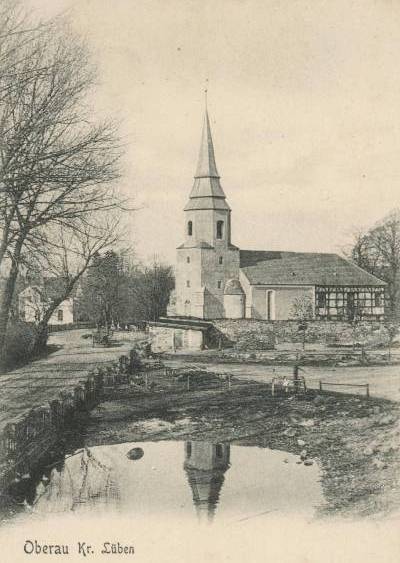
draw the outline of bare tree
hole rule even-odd
[[[387,333],[388,358],[388,362],[391,363],[391,358],[392,354],[391,353],[394,340],[398,333],[399,329],[399,324],[395,322],[387,322],[386,321],[385,326]]]
[[[34,349],[38,352],[43,349],[47,339],[48,324],[53,314],[64,300],[69,298],[96,255],[116,245],[121,240],[120,217],[117,215],[112,218],[105,214],[97,212],[95,216],[96,221],[88,222],[76,219],[69,227],[59,226],[43,234],[37,242],[39,243],[36,249],[32,247],[31,251],[35,257],[37,269],[57,282],[57,291],[48,295],[43,304],[41,317],[37,329],[37,336]]]
[[[0,209],[2,228],[2,239],[0,245],[0,262],[6,260],[8,268],[7,278],[0,300],[0,351],[3,346],[17,275],[23,259],[25,247],[46,236],[46,229],[55,226],[67,228],[80,219],[88,225],[92,213],[123,207],[121,201],[112,187],[112,183],[118,176],[118,163],[121,151],[117,141],[116,126],[111,122],[94,123],[88,105],[88,95],[94,82],[95,75],[89,62],[85,46],[55,21],[43,27],[34,40],[15,49],[13,67],[18,79],[14,88],[7,88],[2,92],[0,124],[0,176],[2,199]]]
[[[314,303],[311,297],[307,295],[305,295],[294,299],[292,306],[292,317],[299,321],[299,329],[302,334],[302,347],[304,351],[305,349],[306,336],[308,327],[308,322],[314,318]]]
[[[394,319],[398,313],[399,302],[400,280],[400,211],[396,209],[391,212],[372,228],[364,233],[360,232],[356,234],[354,244],[351,253],[351,257],[355,263],[381,279],[387,282],[386,301],[389,317]]]

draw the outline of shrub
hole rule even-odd
[[[35,325],[30,324],[20,321],[13,322],[11,321],[8,326],[5,345],[5,349],[3,357],[3,366],[8,368],[27,361],[32,358],[35,340],[37,333],[37,329]]]

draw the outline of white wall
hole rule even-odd
[[[55,325],[59,326],[61,325],[72,324],[74,321],[73,308],[74,310],[74,301],[71,297],[61,303],[51,317],[49,323],[51,325]],[[58,311],[62,311],[62,320],[58,320]]]
[[[241,271],[240,274],[240,281],[245,292],[246,296],[246,318],[263,319],[267,319],[267,291],[273,291],[274,314],[271,320],[284,320],[293,319],[293,304],[296,298],[309,297],[314,305],[315,299],[315,291],[314,286],[251,286],[245,274]]]

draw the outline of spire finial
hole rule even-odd
[[[208,89],[208,78],[206,78],[205,83],[204,96],[205,94],[205,108],[206,112],[208,109],[208,104],[207,106],[208,99],[207,101]]]

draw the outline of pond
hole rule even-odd
[[[61,463],[48,469],[40,480],[27,488],[30,492],[19,497],[20,510],[12,516],[12,520],[28,522],[32,519],[67,513],[77,515],[101,515],[142,518],[149,524],[161,516],[171,515],[176,520],[210,523],[217,521],[242,521],[271,513],[300,515],[308,519],[313,517],[318,506],[323,503],[318,464],[304,465],[298,456],[275,450],[234,444],[193,441],[162,441],[129,443],[97,446],[76,451]]]

